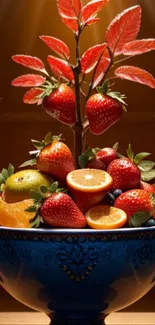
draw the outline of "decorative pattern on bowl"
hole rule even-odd
[[[115,231],[75,230],[21,230],[0,228],[0,283],[11,295],[20,301],[36,310],[44,312],[54,319],[56,319],[57,324],[78,324],[78,322],[88,324],[94,319],[97,325],[108,314],[126,307],[140,298],[145,294],[154,286],[155,280],[155,228],[123,229]]]

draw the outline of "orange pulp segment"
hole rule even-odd
[[[88,225],[92,228],[97,229],[114,229],[121,228],[127,221],[127,217],[126,213],[122,210],[117,208],[105,205],[100,205],[93,207],[87,211],[85,215],[87,220]]]
[[[77,191],[90,193],[109,189],[111,187],[112,183],[112,177],[106,172],[102,170],[85,168],[86,169],[78,169],[73,171],[68,174],[66,180],[69,187],[70,188]]]
[[[35,213],[36,212],[28,212],[24,210],[33,205],[33,200],[29,199],[14,203],[9,203],[5,202],[1,197],[0,199],[0,226],[15,228],[30,228],[32,227],[30,222],[28,221],[34,217]]]

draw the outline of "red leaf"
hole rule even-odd
[[[96,65],[101,55],[107,46],[107,44],[105,43],[101,44],[99,44],[92,47],[87,50],[83,55],[81,59],[81,67],[82,73],[88,73],[93,70],[93,69]]]
[[[79,14],[81,10],[81,0],[57,0],[57,4],[59,13],[62,18],[65,18],[78,17]]]
[[[85,24],[87,26],[91,25],[99,21],[101,19],[99,18],[91,18],[87,20]]]
[[[13,57],[12,55],[12,60],[17,63],[26,67],[36,70],[40,71],[44,71],[45,73],[45,67],[43,63],[39,58],[30,56],[28,55],[14,55]]]
[[[78,24],[77,19],[71,18],[62,18],[63,23],[74,32],[77,33],[78,31]]]
[[[152,88],[155,88],[155,80],[153,76],[151,74],[144,70],[140,68],[132,66],[124,66],[117,68],[115,71],[115,75],[120,78],[129,80],[143,84],[144,84]]]
[[[111,23],[108,28],[106,34],[106,40],[111,50],[114,54],[115,56],[121,54],[124,45],[129,42],[135,40],[138,34],[140,28],[141,18],[141,7],[138,5],[129,8],[118,15],[115,18]]]
[[[47,46],[58,54],[66,58],[67,59],[69,59],[70,55],[70,51],[68,47],[64,42],[59,39],[49,36],[43,36],[45,35],[41,36],[40,37]]]
[[[97,67],[94,77],[93,85],[93,89],[97,87],[103,78],[106,70],[107,70],[108,66],[109,66],[110,60],[109,51],[106,49],[103,54]]]
[[[137,40],[130,42],[125,45],[124,46],[122,52],[125,55],[136,55],[148,52],[152,50],[155,50],[155,39],[143,39],[141,40]]]
[[[72,4],[75,10],[77,17],[80,13],[82,8],[81,0],[72,0]]]
[[[34,87],[41,86],[46,80],[47,79],[39,75],[33,74],[28,74],[26,75],[22,75],[13,80],[11,84],[12,86],[21,87]]]
[[[84,23],[89,19],[94,17],[100,9],[104,7],[109,0],[93,0],[91,1],[85,5],[82,9],[82,19]]]
[[[37,102],[41,100],[40,99],[36,97],[39,96],[42,92],[43,94],[43,89],[39,88],[33,88],[31,89],[25,93],[24,97],[23,98],[23,102],[27,104],[32,104],[39,103]]]
[[[52,56],[48,56],[47,60],[49,64],[51,69],[55,75],[59,78],[61,77],[63,78],[71,81],[74,82],[74,75],[72,70],[69,64],[64,60],[57,58],[56,58]]]
[[[76,33],[78,30],[78,17],[80,13],[81,9],[81,0],[57,0],[57,2],[58,10],[64,24],[68,26],[72,31]]]

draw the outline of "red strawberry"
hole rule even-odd
[[[43,106],[46,112],[54,118],[64,123],[65,124],[73,125],[76,121],[76,105],[75,96],[73,90],[65,84],[62,84],[48,96],[46,96],[43,100]]]
[[[51,175],[61,180],[65,180],[68,173],[74,170],[73,156],[69,148],[64,143],[57,140],[54,140],[53,142],[45,146],[41,151],[37,159],[37,169],[41,171]]]
[[[96,154],[96,157],[106,165],[107,168],[108,166],[113,160],[117,158],[117,152],[114,148],[106,147],[108,148],[104,148]]]
[[[107,171],[111,176],[113,179],[113,189],[129,190],[130,189],[139,188],[140,186],[140,176],[141,178],[140,172],[136,165],[128,158],[120,158],[113,160],[109,165]]]
[[[92,148],[88,147],[86,151],[80,156],[79,157],[79,164],[81,168],[91,168],[105,170],[108,166],[110,162],[117,158],[117,149],[107,147],[107,148],[100,149],[98,148]]]
[[[95,135],[101,134],[114,124],[119,120],[123,113],[123,109],[121,104],[115,99],[111,98],[110,96],[104,95],[100,93],[96,93],[89,98],[86,105],[86,112],[89,123],[89,126],[92,133],[97,134]]]
[[[128,217],[128,218],[132,217],[135,213],[139,211],[148,212],[152,217],[154,210],[153,200],[151,198],[150,194],[144,190],[140,189],[133,189],[135,190],[130,190],[121,194],[116,200],[114,206],[114,207],[119,208],[125,211]]]
[[[60,141],[61,137],[62,136],[54,136],[49,132],[41,142],[36,140],[31,140],[33,144],[37,150],[33,151],[30,151],[30,155],[34,155],[34,158],[23,163],[20,167],[25,167],[31,165],[37,165],[38,170],[53,176],[58,179],[64,181],[65,181],[67,174],[75,169],[74,164],[73,157],[71,152],[67,145]]]
[[[141,181],[140,184],[140,188],[150,193],[155,193],[155,186],[151,184]]]
[[[103,162],[99,159],[96,157],[97,158],[93,158],[89,160],[85,167],[86,168],[91,168],[95,169],[106,170],[106,166],[104,162]]]
[[[51,227],[68,228],[84,228],[86,225],[86,219],[85,217],[79,209],[71,198],[71,197],[64,193],[55,193],[51,195],[44,201],[44,202],[40,209],[41,216],[46,224],[50,225]]]

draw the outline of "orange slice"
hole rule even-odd
[[[84,213],[89,209],[95,205],[101,203],[104,197],[107,192],[111,187],[112,183],[112,177],[106,172],[102,170],[94,169],[89,169],[85,168],[87,169],[81,169],[75,170],[73,171],[68,174],[66,179],[68,187],[73,196],[75,202],[81,211]]]
[[[14,228],[30,228],[32,227],[30,222],[28,221],[34,217],[35,213],[36,212],[28,212],[24,210],[27,208],[33,205],[33,200],[29,199],[15,203],[9,203],[5,202],[1,197],[0,200],[0,226],[2,226]]]
[[[96,206],[87,211],[85,215],[87,220],[88,225],[92,228],[97,229],[114,229],[121,228],[127,221],[127,217],[126,213],[122,210],[114,207],[102,205],[97,205],[99,206]]]
[[[106,172],[102,170],[94,169],[90,169],[84,168],[86,169],[78,169],[71,172],[67,175],[67,182],[68,186],[74,190],[90,193],[91,192],[97,192],[102,190],[106,190],[110,188],[112,184],[112,177]]]

